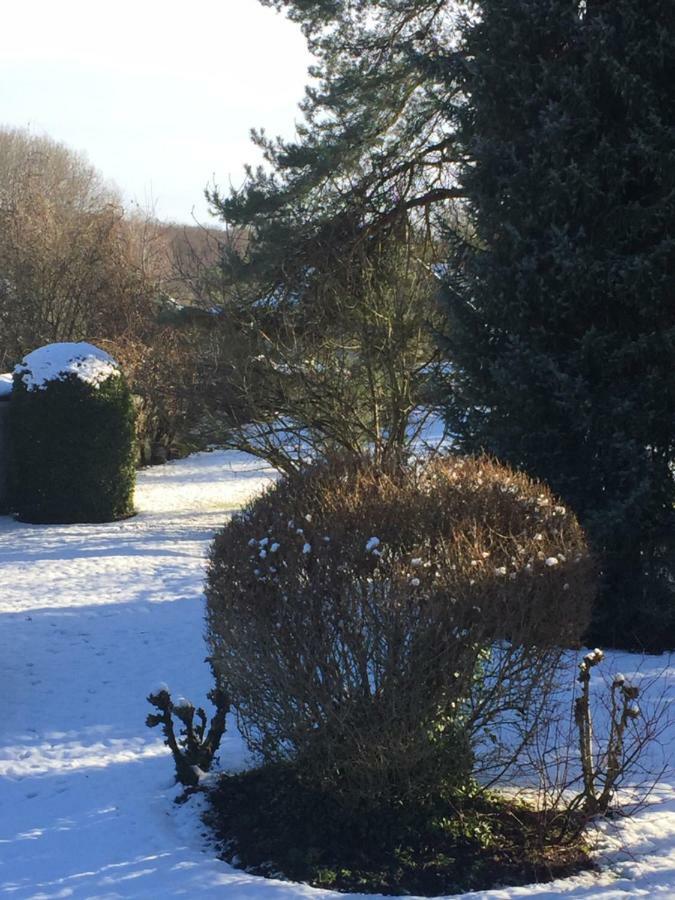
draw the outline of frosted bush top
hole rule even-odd
[[[75,375],[80,380],[97,388],[111,376],[118,376],[120,372],[117,362],[106,352],[86,342],[77,343],[55,343],[44,346],[28,354],[15,369],[14,373],[20,376],[28,391],[44,389],[49,382],[63,380],[70,375]]]

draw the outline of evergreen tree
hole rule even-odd
[[[248,170],[244,186],[225,195],[216,190],[208,195],[214,210],[233,230],[244,229],[247,239],[227,251],[223,271],[239,288],[250,282],[256,291],[290,290],[306,282],[308,268],[321,272],[323,259],[335,257],[334,248],[362,242],[364,234],[399,228],[400,220],[427,220],[431,209],[453,201],[460,195],[452,175],[457,156],[453,108],[461,101],[457,86],[448,72],[457,64],[455,52],[450,50],[456,31],[457,3],[440,0],[260,0],[264,5],[276,7],[301,25],[315,61],[294,140],[269,139],[263,130],[252,132],[253,141],[264,153],[266,166]]]
[[[373,0],[355,3],[338,0],[269,0],[301,25],[316,61],[294,141],[269,140],[263,132],[254,132],[254,140],[263,150],[268,166],[249,172],[242,190],[210,195],[214,209],[232,229],[233,239],[226,248],[215,290],[228,290],[224,313],[243,346],[251,347],[251,365],[239,366],[231,379],[248,420],[227,424],[230,444],[264,455],[279,467],[294,467],[305,458],[308,445],[316,454],[373,452],[377,459],[389,458],[408,443],[429,376],[441,359],[429,332],[438,324],[437,285],[433,264],[446,256],[439,249],[431,212],[453,202],[458,195],[451,168],[456,152],[453,119],[446,113],[459,99],[446,67],[430,67],[454,34],[454,4],[443,0]]]
[[[467,29],[462,50],[466,63],[460,80],[469,102],[461,109],[461,131],[468,160],[459,178],[470,210],[472,240],[454,240],[447,281],[448,351],[455,367],[448,414],[462,450],[485,449],[543,479],[570,503],[587,527],[603,562],[605,585],[594,634],[611,642],[651,647],[675,645],[675,537],[673,464],[675,447],[675,5],[670,0],[482,0],[479,15]]]

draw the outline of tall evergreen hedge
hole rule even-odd
[[[135,479],[134,452],[134,413],[130,392],[124,377],[117,372],[96,386],[82,380],[75,374],[66,374],[59,379],[49,381],[39,389],[28,389],[20,374],[15,374],[10,411],[10,496],[12,509],[20,520],[39,523],[105,522],[132,516]]]
[[[463,89],[468,101],[460,112],[467,157],[460,179],[471,209],[470,240],[457,240],[448,273],[449,353],[455,370],[447,414],[462,451],[485,450],[545,481],[576,511],[603,562],[604,588],[595,619],[593,640],[649,649],[675,645],[675,131],[675,3],[664,0],[485,0],[465,33]]]

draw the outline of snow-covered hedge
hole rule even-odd
[[[20,520],[45,523],[94,522],[110,521],[132,515],[135,478],[134,459],[134,413],[128,386],[115,360],[102,350],[87,343],[62,343],[45,346],[26,356],[14,371],[10,411],[10,499],[13,510]]]
[[[579,640],[587,624],[596,581],[585,538],[573,514],[542,485],[489,461],[454,457],[388,474],[374,469],[321,469],[283,480],[225,527],[213,544],[207,582],[207,628],[213,662],[222,687],[229,691],[248,745],[267,763],[292,762],[306,779],[341,796],[351,805],[420,802],[442,790],[464,789],[474,778],[496,774],[510,755],[516,736],[530,734],[548,697],[563,648]]]

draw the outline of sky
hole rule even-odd
[[[253,0],[122,0],[98,4],[83,0],[33,0],[4,6],[0,34],[0,126],[24,127],[36,134],[46,134],[83,153],[98,170],[118,186],[130,206],[137,204],[166,221],[212,223],[203,194],[206,185],[239,186],[244,178],[243,164],[261,160],[249,137],[250,127],[264,127],[268,134],[292,137],[311,59],[299,29],[281,15]]]

